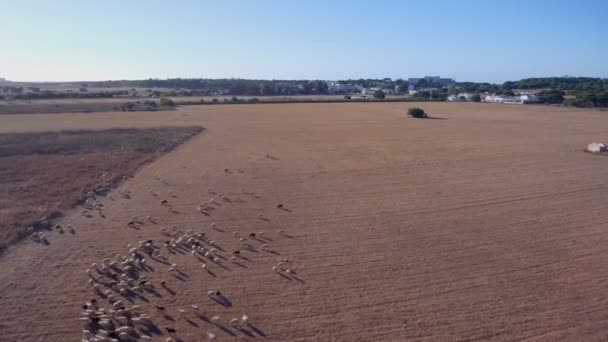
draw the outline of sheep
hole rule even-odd
[[[34,232],[34,228],[35,227],[31,226],[27,228],[26,231],[27,234],[32,234]]]
[[[236,318],[233,319],[229,321],[229,325],[236,328],[239,324],[239,320]]]
[[[211,332],[207,332],[207,334],[210,342],[211,341],[213,342],[216,341],[216,335]]]
[[[67,226],[66,226],[68,230],[71,234],[75,234],[75,231],[71,224],[67,224]]]
[[[247,315],[243,315],[241,319],[243,324],[248,324],[249,319]]]
[[[212,323],[217,324],[217,323],[220,319],[220,317],[218,316],[213,316],[210,320]]]
[[[265,217],[260,213],[258,213],[257,216],[259,219],[263,219]]]
[[[61,225],[56,225],[55,228],[55,230],[62,234],[64,233],[64,231]]]

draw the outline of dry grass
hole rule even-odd
[[[0,192],[4,194],[0,201],[0,251],[23,235],[26,228],[44,217],[51,218],[61,216],[63,211],[81,201],[88,191],[105,192],[111,186],[146,162],[172,149],[187,139],[201,131],[200,127],[190,127],[178,128],[166,127],[146,129],[113,129],[100,131],[80,130],[70,130],[55,132],[8,134],[0,134]]]

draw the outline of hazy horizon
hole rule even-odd
[[[210,2],[183,1],[172,3],[152,1],[144,5],[114,1],[91,3],[67,1],[29,1],[4,3],[0,21],[11,30],[5,35],[0,60],[0,77],[17,82],[75,82],[159,78],[227,78],[295,80],[310,79],[335,80],[389,77],[393,79],[436,75],[463,81],[498,83],[532,77],[569,76],[608,78],[608,46],[602,42],[608,32],[605,16],[608,11],[608,2],[588,0],[573,5],[566,1],[511,2],[509,6],[488,6],[486,1],[469,1],[458,4],[442,1],[432,3],[387,1],[379,3],[328,2],[312,1],[304,4],[269,1],[258,4],[244,1]]]

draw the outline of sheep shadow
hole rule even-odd
[[[211,297],[212,300],[218,304],[224,307],[232,307],[232,302],[226,297],[222,295],[221,295],[217,298]]]
[[[185,321],[190,325],[194,327],[197,327],[197,329],[200,325],[188,318],[186,318]]]
[[[163,334],[159,327],[155,324],[151,322],[148,322],[150,323],[146,323],[143,327],[142,326],[139,330],[149,336],[156,335],[163,335]]]
[[[216,272],[215,274],[213,271],[212,271],[208,269],[207,268],[207,273],[212,276],[212,277],[217,278]]]
[[[252,329],[257,335],[264,337],[266,337],[266,334],[260,329],[251,323],[247,323],[248,327]]]
[[[251,259],[247,257],[240,254],[237,256],[237,257],[246,261],[249,261],[250,263]]]
[[[241,327],[235,327],[236,330],[248,336],[248,337],[255,338],[255,335],[247,330]]]
[[[159,292],[154,289],[146,289],[145,291],[151,294],[156,297],[161,298],[162,296]]]
[[[176,295],[176,292],[172,289],[165,285],[162,287],[170,294],[174,296]]]
[[[164,311],[162,315],[163,317],[163,318],[167,320],[172,322],[176,322],[175,318],[169,314],[165,312]]]
[[[171,275],[178,280],[182,282],[185,282],[186,280],[187,279],[179,274],[176,274],[172,273]]]
[[[275,250],[268,249],[264,249],[264,251],[266,251],[268,253],[275,255],[281,255],[280,253]]]
[[[238,336],[231,330],[227,327],[219,323],[214,323],[215,326],[223,331],[227,334],[233,337],[234,337]]]

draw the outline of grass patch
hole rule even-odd
[[[146,163],[171,150],[202,131],[202,127],[164,127],[144,129],[121,128],[97,131],[83,130],[53,132],[0,134],[0,192],[4,194],[0,199],[0,253],[12,243],[24,237],[26,228],[45,218],[60,217],[64,211],[83,201],[88,193],[103,194],[133,172]]]

